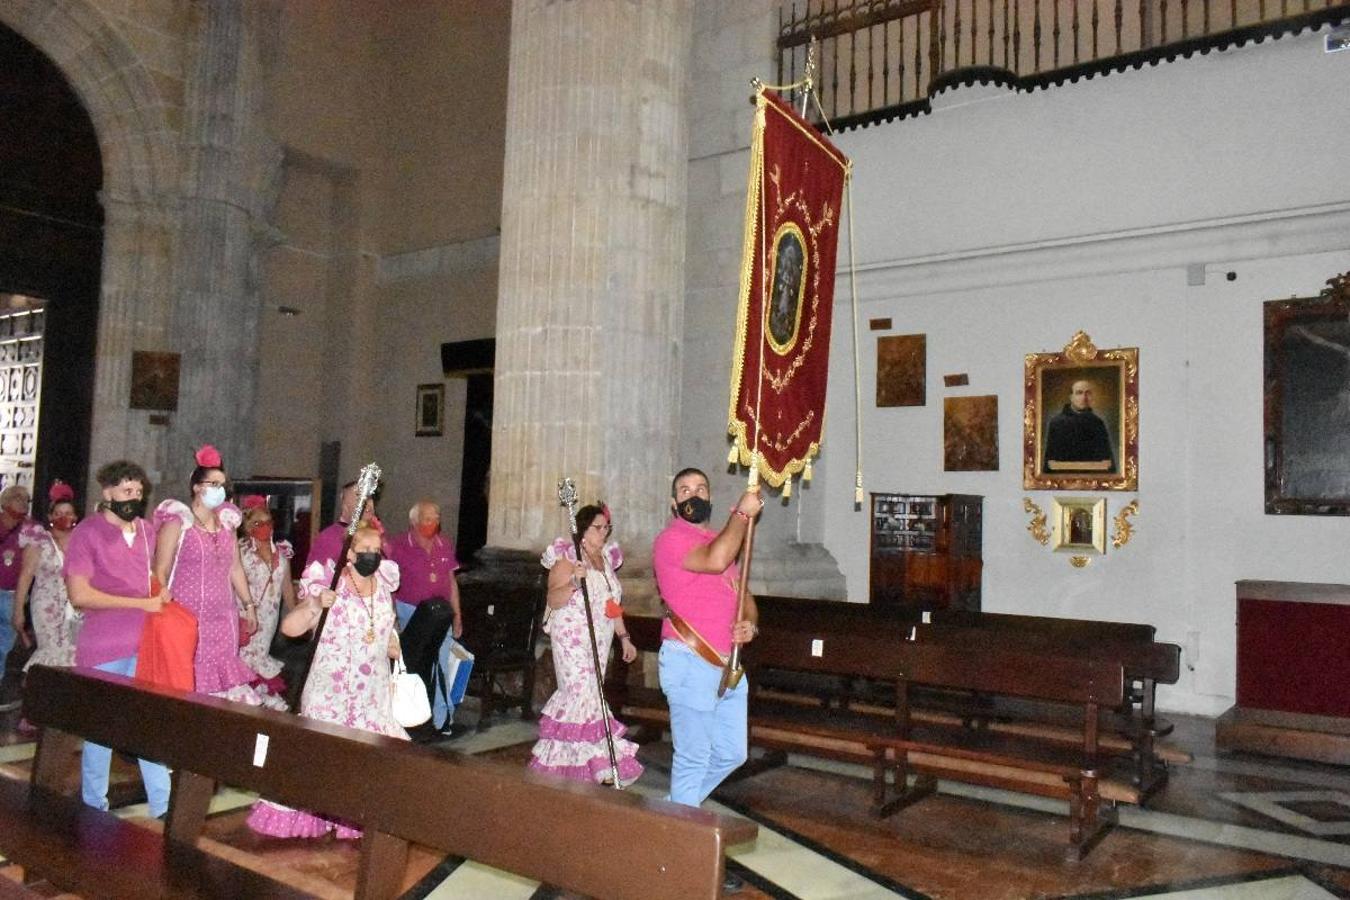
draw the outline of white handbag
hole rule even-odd
[[[431,708],[425,683],[415,674],[408,673],[401,656],[394,663],[394,669],[391,678],[391,703],[393,715],[398,724],[405,728],[411,728],[423,724],[431,718]]]

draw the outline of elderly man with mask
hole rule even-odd
[[[435,502],[423,498],[409,509],[409,528],[388,540],[387,553],[400,568],[400,585],[394,596],[399,627],[403,630],[407,664],[410,671],[416,671],[428,681],[431,693],[433,728],[443,733],[451,733],[454,710],[448,696],[449,686],[430,672],[420,672],[421,643],[430,635],[437,643],[435,658],[442,672],[447,672],[453,640],[463,634],[459,589],[454,574],[460,567],[453,542],[442,535],[440,508]],[[412,618],[425,605],[416,622]]]

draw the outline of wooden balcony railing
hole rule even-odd
[[[809,43],[819,41],[816,83],[824,113],[836,127],[851,127],[927,111],[932,91],[953,82],[998,80],[1024,87],[1049,84],[1252,40],[1350,20],[1350,4],[1320,0],[783,0],[779,11],[778,83],[794,82],[804,72]]]

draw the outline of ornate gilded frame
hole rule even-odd
[[[1135,491],[1138,483],[1138,442],[1139,420],[1138,383],[1138,348],[1098,349],[1086,333],[1079,330],[1060,352],[1032,353],[1025,355],[1024,397],[1024,470],[1023,485],[1024,489]],[[1049,422],[1067,400],[1066,385],[1073,384],[1076,374],[1110,388],[1109,409],[1104,418],[1111,446],[1115,471],[1063,470],[1047,470],[1045,455],[1046,434]],[[1056,391],[1053,396],[1046,397],[1047,388]]]
[[[1055,552],[1084,553],[1101,555],[1105,553],[1107,527],[1106,522],[1106,498],[1080,497],[1056,497],[1052,499],[1051,547]],[[1080,523],[1075,525],[1076,518]]]

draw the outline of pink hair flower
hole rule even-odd
[[[73,488],[68,484],[58,479],[51,484],[48,493],[48,501],[53,504],[63,502],[73,501],[75,496]]]
[[[221,455],[215,447],[207,443],[195,452],[195,462],[200,466],[208,468],[220,468],[222,463]]]
[[[267,500],[265,496],[258,494],[251,494],[243,496],[240,500],[240,507],[246,511],[267,506]]]

